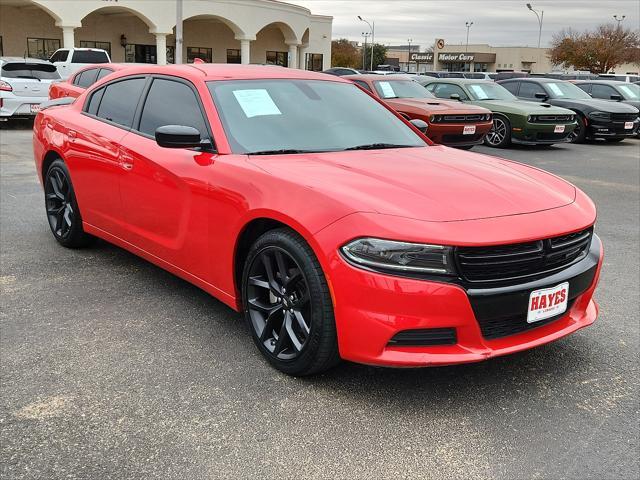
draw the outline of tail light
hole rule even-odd
[[[13,90],[11,85],[9,83],[0,80],[0,91],[5,91],[10,92]]]

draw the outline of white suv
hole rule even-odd
[[[48,99],[49,88],[51,83],[61,80],[56,67],[47,61],[33,58],[9,57],[0,57],[0,121],[6,121],[10,118],[33,118],[40,109],[40,104]]]
[[[65,80],[79,69],[92,64],[97,64],[110,63],[111,61],[108,52],[102,49],[84,48],[73,48],[69,49],[63,48],[55,51],[49,59],[50,62],[55,65],[62,79]]]

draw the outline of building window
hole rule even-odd
[[[474,71],[477,72],[487,72],[488,70],[488,64],[486,63],[475,63],[474,66]]]
[[[187,47],[187,63],[193,63],[196,58],[200,59],[207,63],[212,63],[212,48],[200,47]]]
[[[156,57],[157,50],[155,45],[128,44],[125,48],[125,62],[130,63],[146,63],[155,64],[157,60]]]
[[[166,49],[166,56],[167,64],[174,64],[175,62],[175,47],[173,46],[167,46]]]
[[[59,39],[35,38],[27,38],[28,48],[28,56],[32,58],[48,59],[53,53],[61,47],[61,43]]]
[[[89,48],[102,49],[106,51],[111,57],[111,42],[95,41],[84,41],[82,40],[79,42],[80,48]]]
[[[305,65],[306,70],[315,71],[323,71],[323,54],[319,54],[307,53],[306,56],[306,67]]]
[[[240,64],[241,62],[241,51],[238,49],[227,49],[227,63],[230,64]]]
[[[266,63],[269,65],[276,65],[286,67],[288,66],[288,52],[268,51],[266,53]]]

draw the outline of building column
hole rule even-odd
[[[159,65],[167,65],[167,60],[166,54],[167,46],[166,39],[167,35],[166,33],[155,33],[156,41],[156,63]]]
[[[76,27],[70,26],[61,26],[63,34],[63,47],[66,49],[70,49],[75,47],[75,38],[74,31]]]
[[[306,68],[306,55],[308,48],[308,44],[304,45],[301,45],[298,50],[299,50],[299,59],[298,64],[300,69],[305,70]]]
[[[249,36],[237,36],[234,38],[240,42],[241,64],[249,64],[251,60],[251,41],[253,41],[257,38]]]
[[[298,68],[298,44],[288,44],[288,67],[291,68]]]

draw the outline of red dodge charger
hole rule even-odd
[[[602,263],[603,248],[593,229],[596,216],[595,206],[581,190],[557,177],[533,167],[432,144],[418,128],[347,80],[304,71],[274,67],[199,64],[163,67],[148,65],[114,72],[92,85],[71,105],[50,107],[38,114],[34,128],[34,158],[44,189],[46,213],[54,238],[65,247],[82,247],[98,237],[128,250],[197,285],[244,315],[255,345],[273,366],[291,375],[306,375],[323,371],[343,359],[375,365],[422,366],[473,362],[534,347],[558,339],[594,322],[598,309],[593,297]]]

